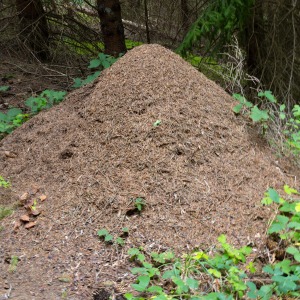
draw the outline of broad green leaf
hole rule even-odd
[[[261,110],[256,106],[255,106],[251,109],[250,118],[255,122],[260,122],[267,121],[269,118],[268,111],[266,110]]]
[[[280,199],[279,195],[276,190],[272,189],[274,188],[269,188],[267,192],[269,196],[274,202],[279,204],[280,203]]]
[[[251,299],[256,299],[258,296],[258,291],[256,285],[252,282],[247,282],[247,287],[248,285],[249,290],[247,294],[247,297]]]
[[[292,228],[296,230],[300,230],[300,223],[296,222],[291,222],[289,223],[288,223],[287,227],[290,228]]]
[[[94,59],[92,60],[91,60],[89,65],[88,68],[96,68],[100,66],[101,64],[101,60],[99,59]]]
[[[221,272],[215,269],[211,269],[211,268],[207,270],[209,274],[210,274],[217,278],[221,278]]]
[[[111,65],[107,60],[103,60],[105,61],[102,61],[102,65],[105,69],[110,67]]]
[[[295,209],[296,212],[300,212],[300,202],[296,204]]]
[[[268,265],[264,267],[263,266],[263,271],[266,273],[270,274],[274,274],[274,272],[273,268],[269,265]]]
[[[290,291],[294,291],[297,287],[297,284],[294,282],[299,280],[299,277],[297,276],[287,276],[287,277],[279,275],[277,275],[270,278],[274,281],[277,282],[279,290],[284,293],[286,293]]]
[[[10,86],[0,86],[0,92],[6,91],[10,90]]]
[[[147,291],[151,293],[156,293],[158,294],[163,292],[163,289],[159,286],[152,286],[148,288]]]
[[[22,114],[22,110],[17,108],[12,108],[7,111],[7,116],[11,117],[9,118],[11,119],[15,117],[20,114]]]
[[[113,236],[109,234],[105,236],[104,240],[105,242],[109,242],[113,240]]]
[[[269,205],[273,203],[273,200],[269,197],[264,197],[261,201],[262,204],[265,205]]]
[[[285,110],[286,106],[287,105],[283,104],[281,105],[280,106],[280,112],[283,112]]]
[[[199,286],[199,281],[196,280],[192,278],[187,278],[186,281],[186,283],[190,289],[194,289],[194,290],[198,288]]]
[[[292,188],[287,185],[284,185],[284,190],[286,194],[290,195],[294,194],[298,194],[298,191],[297,190]]]
[[[259,97],[263,97],[263,96],[267,98],[271,103],[276,103],[277,101],[273,94],[271,93],[273,92],[266,90],[268,91],[260,92],[258,94]]]
[[[146,290],[148,286],[150,281],[150,277],[148,276],[140,276],[137,278],[138,284],[132,284],[131,286],[137,291],[142,292]]]
[[[74,84],[71,86],[74,88],[79,88],[79,87],[83,86],[83,82],[82,79],[79,78],[75,78],[74,80]]]
[[[286,251],[288,253],[294,255],[294,254],[298,254],[299,252],[299,250],[295,247],[291,246],[287,248]]]
[[[140,254],[140,250],[137,248],[130,248],[127,253],[129,253],[127,254],[131,256],[135,256],[139,254]]]
[[[109,234],[109,232],[105,229],[101,229],[97,231],[97,235],[101,237],[101,236],[105,236]]]
[[[233,111],[237,114],[240,113],[241,109],[242,109],[243,105],[244,104],[241,103],[237,104],[237,105],[233,107]]]
[[[116,243],[121,246],[123,246],[125,243],[124,239],[120,237],[117,237],[116,239]]]

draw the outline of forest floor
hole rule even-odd
[[[103,73],[94,83],[70,93],[65,101],[49,110],[41,112],[0,142],[0,175],[12,183],[11,189],[0,189],[0,205],[20,204],[11,215],[1,221],[0,242],[0,297],[11,288],[10,299],[107,299],[113,292],[121,295],[124,290],[129,291],[134,278],[130,271],[131,265],[126,251],[131,247],[142,247],[145,254],[171,249],[179,254],[197,249],[207,249],[216,245],[218,235],[225,234],[232,245],[241,246],[250,244],[260,253],[265,247],[265,233],[273,211],[261,207],[260,201],[269,186],[281,190],[284,184],[299,185],[295,170],[287,164],[279,161],[271,152],[265,140],[260,138],[255,128],[231,111],[235,101],[219,87],[169,50],[156,45],[145,45],[133,49]],[[41,65],[23,64],[7,59],[0,65],[1,85],[10,85],[11,89],[0,98],[0,110],[4,111],[10,106],[23,108],[25,99],[46,89],[66,90],[72,83],[53,70]],[[123,247],[103,243],[96,234],[99,229],[105,228],[114,236],[121,236],[124,226],[130,230]],[[134,203],[139,197],[147,203],[141,213],[136,209]],[[92,293],[104,287],[108,295],[93,297]],[[27,209],[34,204],[39,214],[30,216]],[[12,256],[19,258],[15,270],[10,269]],[[29,216],[32,227],[26,228],[27,222],[19,220]]]

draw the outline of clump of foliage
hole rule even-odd
[[[294,154],[300,154],[300,106],[295,104],[291,111],[291,114],[288,113],[288,109],[285,104],[280,104],[274,96],[271,91],[258,92],[258,98],[259,100],[257,104],[254,104],[246,99],[245,97],[239,94],[233,94],[233,96],[239,103],[232,110],[237,114],[242,113],[250,117],[253,122],[261,124],[263,129],[264,134],[269,127],[271,122],[276,123],[280,123],[281,128],[283,128],[283,133],[286,139],[286,145],[291,149]],[[266,109],[259,108],[265,104]]]
[[[198,250],[189,254],[185,254],[178,258],[172,251],[147,253],[141,248],[132,248],[128,250],[129,259],[139,265],[131,270],[132,275],[137,275],[136,282],[130,286],[138,293],[138,297],[126,292],[125,297],[129,300],[142,300],[146,299],[165,300],[173,299],[212,300],[255,299],[261,299],[268,300],[275,296],[280,297],[300,297],[300,268],[299,264],[300,260],[299,242],[300,238],[300,204],[299,199],[293,199],[291,195],[300,195],[297,191],[286,185],[284,189],[287,195],[287,199],[282,199],[274,189],[268,189],[262,202],[263,205],[276,205],[278,213],[268,229],[268,235],[275,235],[278,240],[278,246],[284,240],[288,242],[285,248],[285,259],[267,264],[263,267],[263,274],[256,270],[255,261],[249,260],[249,256],[252,251],[251,247],[247,246],[237,249],[230,245],[226,240],[226,235],[221,235],[218,239],[220,246],[214,251],[204,251]],[[261,280],[263,275],[265,280]]]
[[[72,87],[77,88],[81,87],[94,81],[101,73],[103,69],[109,68],[112,64],[116,62],[118,58],[102,53],[99,53],[98,57],[90,61],[90,63],[88,67],[90,69],[97,69],[97,71],[96,71],[90,75],[85,79],[77,78],[74,79],[74,83]],[[123,55],[121,53],[119,57]]]
[[[32,115],[37,113],[44,109],[46,109],[50,108],[54,105],[59,103],[64,100],[65,97],[67,93],[66,91],[65,91],[44,90],[39,96],[33,97],[28,98],[25,102],[26,106],[30,107],[31,113]]]
[[[203,12],[189,30],[183,41],[176,52],[186,57],[188,51],[190,51],[194,46],[199,45],[204,38],[206,45],[206,50],[212,50],[212,53],[217,53],[222,47],[230,42],[235,32],[239,29],[243,29],[248,19],[250,9],[253,4],[254,0],[247,0],[243,1],[237,0],[219,0],[211,2]]]
[[[12,255],[10,262],[10,264],[8,270],[8,271],[12,273],[16,271],[18,262],[19,261],[19,257],[15,255]]]
[[[130,230],[126,227],[122,228],[122,233],[120,236],[114,237],[112,234],[111,235],[107,229],[103,228],[97,231],[97,235],[106,243],[109,244],[113,244],[119,246],[124,246],[125,244],[125,238],[128,237],[129,231]]]
[[[25,102],[26,106],[28,106],[30,110],[30,113],[23,113],[22,109],[16,108],[11,108],[5,113],[0,112],[0,139],[6,135],[10,133],[25,122],[32,116],[44,109],[47,109],[60,102],[63,100],[67,93],[67,92],[63,91],[45,90],[39,96],[33,97],[28,98]]]
[[[0,220],[1,220],[10,215],[13,213],[13,209],[11,207],[1,206],[0,204]]]
[[[0,139],[4,137],[5,135],[10,133],[15,129],[20,126],[27,120],[28,120],[29,116],[28,114],[24,114],[21,109],[15,108],[11,108],[5,113],[0,112]]]
[[[8,188],[12,185],[11,184],[10,182],[6,180],[0,175],[0,187],[7,188]]]

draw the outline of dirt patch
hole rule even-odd
[[[204,248],[215,243],[217,236],[224,232],[230,241],[236,245],[254,244],[257,248],[262,243],[270,212],[260,207],[260,199],[269,186],[280,189],[285,182],[295,186],[294,176],[289,176],[276,164],[267,147],[247,125],[232,113],[233,100],[219,87],[197,71],[175,54],[158,45],[145,45],[133,49],[110,68],[91,86],[73,92],[62,104],[36,116],[0,143],[0,168],[2,176],[11,180],[16,197],[37,186],[35,193],[47,195],[47,199],[37,205],[42,212],[38,217],[36,225],[30,231],[21,226],[17,232],[13,232],[14,223],[24,212],[24,207],[3,221],[0,246],[1,279],[6,286],[12,285],[13,299],[59,299],[66,290],[70,299],[90,299],[93,290],[100,288],[101,283],[109,281],[118,282],[130,282],[129,267],[126,258],[126,248],[140,245],[148,252],[171,248],[178,252],[189,251],[196,247]],[[119,234],[124,226],[130,228],[126,247],[121,249],[102,244],[96,234],[98,229],[105,227],[113,234]],[[146,207],[141,214],[127,214],[137,196],[145,199]],[[20,259],[15,273],[8,273],[9,258],[16,254]],[[3,151],[11,151],[18,154],[15,158],[6,157]]]

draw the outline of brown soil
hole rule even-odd
[[[9,197],[1,190],[0,204],[14,203],[25,192],[30,193],[25,202],[46,194],[46,201],[37,200],[37,208],[42,214],[31,218],[37,224],[27,231],[23,225],[14,230],[21,215],[25,214],[25,208],[21,207],[11,216],[2,221],[3,229],[0,233],[0,292],[12,285],[11,299],[61,299],[65,290],[68,294],[67,299],[91,299],[91,293],[105,282],[125,283],[132,280],[126,255],[127,248],[134,246],[143,246],[146,252],[157,251],[172,248],[178,253],[189,251],[196,247],[204,248],[216,243],[216,238],[223,232],[234,245],[252,244],[259,248],[263,240],[270,212],[261,208],[260,201],[267,188],[271,186],[280,189],[285,182],[295,186],[294,178],[276,164],[266,144],[259,139],[255,131],[232,113],[233,100],[218,86],[206,78],[178,56],[158,45],[144,45],[132,50],[106,71],[94,84],[71,93],[66,101],[50,110],[39,114],[0,142],[0,175],[13,182]],[[106,245],[97,238],[96,230],[106,227],[113,235],[120,235],[122,227],[130,228],[125,248]],[[141,214],[134,213],[133,199],[138,197],[143,197],[147,205]],[[8,272],[11,255],[17,255],[19,260],[16,272]],[[162,121],[159,126],[152,125],[158,120]]]

